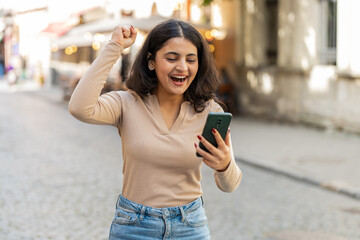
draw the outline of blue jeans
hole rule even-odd
[[[161,208],[154,208],[145,206],[131,201],[120,195],[117,202],[115,216],[112,222],[110,230],[109,240],[116,240],[120,239],[133,240],[139,240],[172,239],[179,240],[183,239],[190,240],[203,240],[210,239],[210,236],[206,214],[203,205],[203,201],[201,197],[188,204],[179,207]]]

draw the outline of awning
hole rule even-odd
[[[48,33],[53,34],[59,37],[62,36],[67,33],[70,29],[74,27],[74,25],[71,25],[65,22],[57,22],[55,23],[50,23],[45,29],[40,32],[44,33]]]
[[[110,36],[110,34],[116,26],[120,25],[125,26],[133,26],[141,31],[148,32],[154,27],[161,22],[168,19],[160,16],[154,16],[149,18],[143,19],[138,19],[130,17],[119,19],[106,19],[77,26],[73,28],[64,35],[53,42],[62,48],[75,44],[74,45],[81,47],[86,46],[90,46],[94,40],[87,36],[90,32],[93,36],[97,33],[101,33],[105,35]]]
[[[70,30],[64,35],[53,42],[61,48],[67,47],[71,45],[75,45],[79,47],[89,46],[93,43],[94,39],[89,39],[89,32],[93,36],[97,33],[102,33],[108,38],[110,38],[110,35],[114,28],[119,25],[126,26],[133,26],[138,29],[144,32],[148,32],[152,30],[155,26],[164,21],[170,19],[157,15],[146,18],[140,18],[126,17],[119,19],[105,19],[94,22],[89,23],[80,25],[74,27]],[[208,25],[202,25],[190,23],[194,26],[200,29],[209,29],[212,28]]]

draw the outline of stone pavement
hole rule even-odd
[[[121,189],[122,177],[121,171],[122,161],[117,157],[121,155],[120,139],[112,127],[88,125],[74,119],[67,111],[67,102],[62,101],[60,89],[27,90],[14,88],[10,91],[21,91],[21,93],[8,94],[0,92],[2,106],[0,117],[0,239],[12,240],[69,239],[106,239],[114,211],[114,204]],[[282,128],[299,128],[288,124],[280,124],[242,117],[234,119],[232,128],[235,151],[239,160],[262,168],[255,168],[239,162],[244,174],[243,182],[237,190],[231,194],[221,193],[216,187],[211,169],[204,166],[202,183],[212,239],[243,240],[355,240],[359,239],[360,200],[290,179],[284,176],[293,176],[290,171],[281,171],[273,166],[269,166],[270,160],[283,154],[283,162],[290,150],[280,147],[295,148],[297,144],[279,140],[291,134]],[[258,150],[269,159],[268,164],[257,164]],[[277,125],[275,134],[267,131]],[[317,137],[309,136],[312,140],[320,142]],[[320,135],[333,134],[319,131]],[[336,145],[343,150],[343,143]],[[350,152],[347,148],[342,152]],[[248,158],[240,158],[247,154]],[[290,160],[298,159],[292,156]]]
[[[303,125],[264,120],[246,117],[236,117],[232,123],[231,127],[232,139],[234,147],[234,154],[238,160],[282,174],[292,178],[300,180],[359,199],[360,199],[360,136],[348,133],[325,130]]]
[[[231,134],[235,156],[238,161],[253,165],[259,167],[299,180],[324,188],[344,194],[360,200],[360,136],[355,134],[323,129],[297,124],[240,116],[233,118],[231,125]],[[53,101],[62,101],[62,93],[60,89],[56,88],[44,88],[44,89],[34,92]]]

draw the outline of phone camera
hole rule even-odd
[[[217,124],[217,128],[219,128],[221,124],[221,119],[218,119]]]

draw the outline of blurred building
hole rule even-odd
[[[1,53],[3,54],[4,59],[3,59],[5,79],[7,80],[10,85],[26,79],[34,79],[40,83],[38,84],[43,84],[48,66],[49,50],[49,39],[38,34],[47,24],[47,7],[39,7],[37,8],[31,8],[21,11],[9,8],[1,9],[2,25]]]
[[[68,99],[81,77],[93,61],[95,60],[103,46],[110,40],[113,29],[118,25],[128,26],[133,25],[138,29],[138,36],[135,43],[129,48],[124,51],[112,69],[105,85],[103,92],[125,88],[125,79],[128,74],[132,62],[147,33],[159,23],[167,19],[157,14],[156,9],[153,14],[148,17],[140,18],[135,18],[132,11],[127,11],[119,8],[119,16],[112,15],[102,6],[86,10],[77,15],[80,19],[79,24],[75,25],[63,35],[60,36],[52,41],[50,67],[52,83],[61,85],[64,89],[65,99]]]
[[[356,26],[359,19],[360,1],[354,0],[242,0],[238,1],[219,1],[233,6],[231,12],[236,30],[236,46],[234,50],[234,61],[228,63],[226,69],[231,78],[237,85],[241,112],[250,114],[313,124],[332,129],[340,129],[360,133],[360,111],[357,105],[360,101],[360,62],[359,47],[360,33]]]
[[[4,49],[5,61],[6,66],[14,65],[18,75],[38,79],[43,79],[46,85],[62,85],[68,97],[84,72],[95,58],[110,36],[111,32],[116,25],[132,25],[139,29],[139,36],[136,43],[123,54],[112,70],[105,90],[120,89],[127,72],[121,67],[129,65],[149,30],[163,20],[173,17],[187,21],[197,27],[207,41],[214,56],[223,81],[218,93],[225,101],[232,113],[250,114],[297,122],[303,122],[333,129],[341,129],[360,133],[360,111],[357,106],[360,101],[360,58],[359,31],[355,26],[359,19],[360,1],[356,0],[157,0],[149,1],[100,0],[92,2],[79,1],[75,12],[74,1],[69,5],[55,1],[43,1],[43,5],[26,11],[0,12],[4,23],[1,28],[2,37],[0,49]],[[62,13],[61,9],[73,12]]]
[[[103,91],[122,89],[126,88],[125,84],[125,80],[130,69],[129,67],[134,59],[137,52],[141,46],[149,31],[158,24],[163,21],[170,18],[176,18],[185,20],[192,23],[206,37],[213,52],[215,52],[215,48],[213,44],[214,38],[211,34],[212,31],[210,19],[210,6],[202,7],[200,1],[193,3],[190,1],[164,1],[159,3],[150,1],[148,12],[140,14],[137,12],[140,10],[133,6],[134,9],[111,5],[110,10],[108,5],[103,5],[89,9],[85,9],[79,13],[75,14],[80,21],[69,29],[63,34],[62,27],[51,27],[56,23],[50,23],[43,33],[57,33],[57,37],[52,39],[51,44],[51,58],[50,62],[51,80],[52,84],[60,84],[64,89],[64,98],[68,99],[75,87],[81,77],[92,62],[98,55],[101,49],[111,37],[111,33],[117,25],[129,26],[132,25],[138,29],[138,36],[136,41],[130,48],[126,49],[112,69]],[[194,5],[199,12],[195,17],[193,22],[190,16],[190,8],[195,9]],[[169,2],[176,3],[169,5]]]

